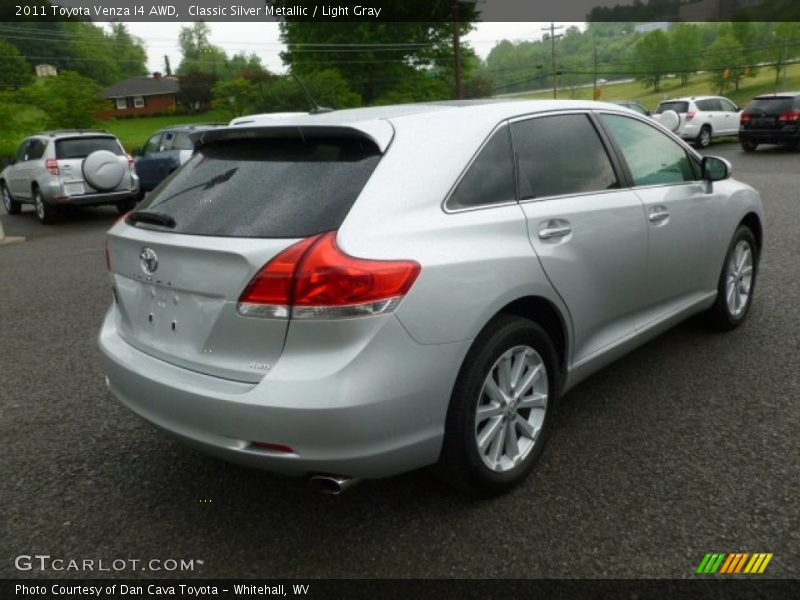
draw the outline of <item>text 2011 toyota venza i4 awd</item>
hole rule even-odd
[[[720,328],[734,328],[744,320],[751,304],[762,241],[762,208],[757,191],[730,178],[730,165],[721,159],[701,156],[654,122],[616,105],[562,101],[427,104],[358,109],[253,123],[198,133],[195,156],[108,233],[107,248],[114,300],[99,335],[111,391],[131,410],[173,435],[218,457],[283,473],[306,476],[336,492],[358,478],[378,478],[430,465],[456,486],[482,494],[501,492],[522,480],[541,453],[559,396],[586,376],[688,316],[702,311]]]

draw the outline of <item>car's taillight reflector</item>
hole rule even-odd
[[[54,175],[60,175],[59,165],[57,160],[52,158],[46,160],[45,165],[48,172]]]
[[[747,124],[751,122],[752,120],[752,115],[748,113],[742,113],[740,117],[740,123],[743,124]]]
[[[329,232],[297,243],[281,253],[264,266],[251,281],[239,299],[238,312],[244,316],[307,319],[349,318],[391,312],[414,283],[421,269],[417,262],[405,260],[377,260],[356,258],[346,254],[336,245],[336,232]]]
[[[127,156],[129,169],[132,172],[136,171],[135,170],[135,162],[132,156],[128,154]]]
[[[263,449],[285,453],[294,453],[294,449],[287,445],[274,443],[270,442],[266,442],[254,441],[252,445]]]
[[[696,113],[694,112],[687,112],[686,115],[686,121],[688,121],[692,120],[695,116]]]
[[[783,123],[790,122],[794,123],[800,121],[800,110],[795,110],[789,112],[781,113],[779,117],[779,121]]]

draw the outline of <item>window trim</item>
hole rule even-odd
[[[450,188],[441,204],[441,209],[447,214],[456,214],[470,211],[481,210],[516,205],[519,203],[518,181],[513,138],[510,131],[510,119],[505,119],[496,125],[487,136],[462,170],[454,183]],[[452,197],[456,190],[483,150],[498,131],[505,127],[508,127],[508,134],[511,152],[512,174],[514,181],[515,198],[510,201],[480,204],[468,207],[454,207],[450,206]]]
[[[698,153],[683,140],[673,133],[667,130],[649,119],[610,110],[603,109],[595,111],[596,119],[599,125],[608,137],[610,143],[619,159],[627,180],[627,188],[632,190],[679,186],[684,185],[695,185],[702,182],[702,178],[698,176],[697,164],[703,160]],[[636,185],[632,173],[621,149],[616,140],[603,122],[601,116],[605,114],[623,117],[638,121],[651,128],[675,142],[683,149],[691,163],[693,173],[700,178],[690,181],[641,185]]]
[[[568,115],[581,114],[586,115],[588,120],[595,131],[607,155],[620,186],[616,188],[603,190],[578,192],[521,199],[519,189],[519,169],[516,148],[514,148],[514,172],[517,179],[517,201],[520,205],[543,201],[599,194],[617,193],[630,188],[631,180],[623,162],[619,160],[616,147],[596,117],[592,109],[556,109],[533,114],[516,117],[509,120],[509,127],[515,123],[540,118]],[[512,134],[512,148],[514,143]]]

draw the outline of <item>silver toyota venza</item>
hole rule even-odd
[[[430,465],[451,484],[478,494],[500,493],[521,481],[541,454],[559,397],[591,373],[691,315],[703,312],[716,327],[729,330],[743,323],[752,300],[763,236],[759,193],[730,177],[730,165],[722,159],[701,156],[655,122],[613,104],[571,101],[494,102],[403,105],[261,119],[196,134],[194,156],[108,232],[106,251],[114,300],[99,335],[110,389],[126,407],[171,434],[217,457],[278,472],[308,477],[320,487],[336,493],[360,478],[379,478]]]

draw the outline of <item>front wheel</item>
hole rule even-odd
[[[719,279],[717,299],[708,313],[710,323],[717,328],[723,330],[731,330],[740,325],[745,320],[751,305],[756,279],[758,264],[758,247],[754,236],[750,228],[741,225],[735,233],[729,247]]]
[[[14,200],[4,183],[0,183],[0,192],[2,196],[3,205],[6,211],[10,215],[15,215],[20,214],[21,210],[21,205],[18,201]]]
[[[489,496],[509,491],[527,476],[541,454],[552,422],[559,385],[556,352],[548,335],[539,325],[528,319],[510,315],[501,315],[493,320],[476,339],[465,360],[453,390],[447,417],[443,447],[436,472],[446,482],[472,495]]]

